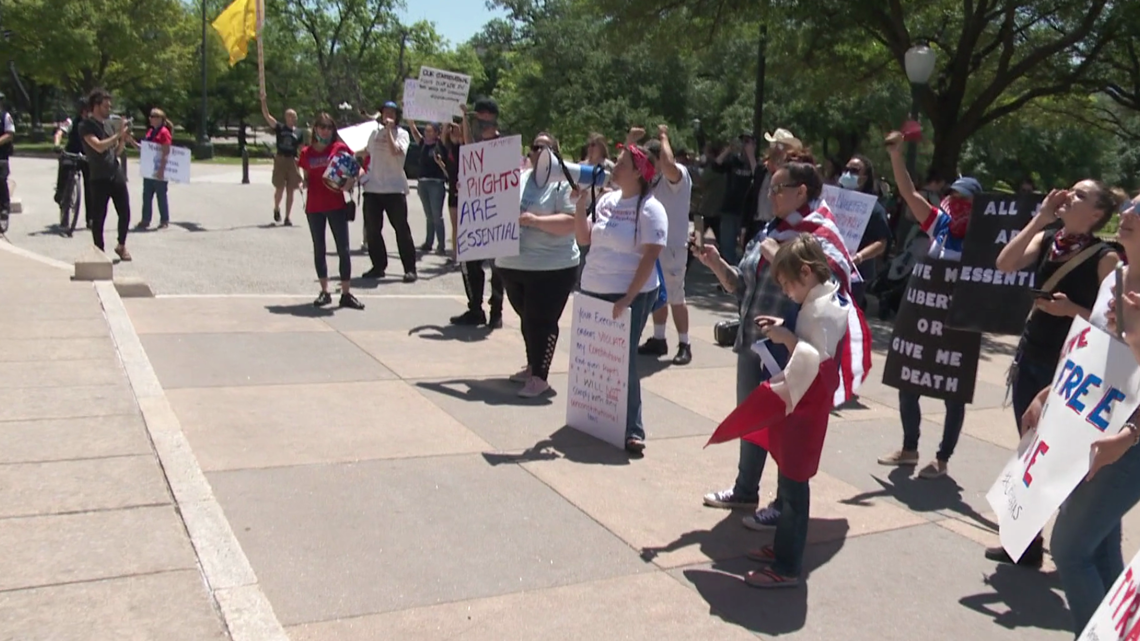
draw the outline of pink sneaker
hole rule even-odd
[[[548,383],[536,377],[531,377],[526,383],[524,387],[518,392],[518,396],[522,398],[535,398],[547,393],[551,389]]]
[[[532,377],[531,372],[531,368],[528,366],[522,369],[518,372],[510,376],[509,380],[514,383],[524,384],[529,382]]]

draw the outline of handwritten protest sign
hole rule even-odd
[[[964,243],[959,275],[948,320],[951,327],[973,331],[1015,335],[1022,333],[1032,300],[1029,289],[1041,286],[1035,283],[1035,265],[1025,270],[1007,274],[996,269],[997,257],[1005,246],[1031,220],[1043,199],[1041,195],[1019,195],[995,193],[980,195],[975,199]]]
[[[191,153],[189,149],[174,146],[170,146],[163,175],[161,180],[181,183],[190,183]],[[148,141],[140,141],[140,160],[139,164],[141,176],[145,178],[154,179],[162,163],[162,146],[156,143]]]
[[[415,92],[415,98],[418,105],[424,109],[441,114],[453,114],[458,112],[459,106],[466,103],[470,86],[471,78],[467,75],[426,67],[421,67],[420,74]]]
[[[457,110],[455,114],[435,111],[424,106],[419,98],[418,81],[414,79],[406,79],[404,88],[403,101],[403,115],[408,120],[437,123],[450,122],[453,116],[462,113]]]
[[[946,323],[958,270],[957,263],[929,258],[914,267],[895,322],[884,368],[883,385],[931,397],[968,403],[972,402],[981,344],[980,333],[950,329]]]
[[[1001,545],[1013,559],[1018,559],[1052,515],[1088,472],[1090,445],[1103,437],[1118,433],[1139,404],[1140,370],[1129,348],[1078,316],[1073,321],[1037,428],[1002,471],[986,498],[998,517]]]
[[[519,236],[518,221],[520,212],[521,136],[513,136],[461,146],[459,162],[459,202],[457,244],[458,260],[467,261],[519,255]]]
[[[576,293],[573,305],[572,335],[566,424],[619,448],[624,448],[627,410],[631,313],[627,308],[618,320],[613,320],[613,303]]]
[[[1138,589],[1137,581],[1140,576],[1140,553],[1138,553],[1116,580],[1086,626],[1078,641],[1113,641],[1134,640],[1140,637],[1140,593]]]
[[[877,197],[871,194],[867,194],[830,185],[825,185],[823,189],[823,198],[833,215],[849,253],[853,254],[857,252],[864,232],[877,203]]]
[[[375,120],[369,120],[362,123],[337,130],[341,140],[351,149],[353,153],[358,153],[362,151],[367,147],[367,143],[372,133],[378,129],[379,125]]]

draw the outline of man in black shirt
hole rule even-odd
[[[728,146],[712,164],[713,171],[727,174],[727,182],[721,212],[720,232],[721,254],[730,265],[735,265],[738,259],[738,245],[748,193],[752,184],[757,165],[755,137],[750,134],[742,134],[732,145]]]
[[[122,261],[130,261],[131,257],[125,246],[130,220],[129,194],[125,176],[118,159],[129,136],[130,121],[124,118],[115,134],[109,133],[107,122],[111,114],[111,94],[101,89],[96,89],[89,95],[88,106],[91,115],[78,126],[87,162],[90,179],[90,225],[95,246],[102,251],[104,247],[103,231],[109,201],[113,201],[118,216],[116,253]]]
[[[272,177],[272,183],[275,189],[274,200],[274,222],[281,222],[280,205],[283,195],[286,195],[286,210],[284,225],[291,226],[291,214],[296,190],[301,187],[301,178],[297,162],[297,158],[301,145],[301,137],[297,126],[297,113],[291,109],[285,110],[284,123],[277,121],[268,111],[266,94],[262,92],[260,97],[263,115],[269,127],[273,129],[276,139],[276,149]]]
[[[70,154],[83,154],[82,140],[79,134],[80,127],[83,121],[89,117],[86,98],[79,102],[77,114],[66,132],[66,140],[63,146],[63,151]],[[58,170],[55,198],[55,202],[59,204],[63,196],[61,192],[68,171],[61,161]],[[87,205],[86,185],[88,178],[88,169],[84,163],[81,168],[84,184],[84,204]]]

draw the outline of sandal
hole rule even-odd
[[[765,569],[749,572],[744,579],[746,584],[751,587],[762,589],[777,589],[798,587],[800,583],[799,577],[790,577],[782,575],[769,568]]]
[[[745,553],[746,558],[753,561],[769,565],[775,562],[776,558],[773,546],[768,545],[757,549],[749,550]]]

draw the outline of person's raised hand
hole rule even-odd
[[[659,124],[657,128],[659,138],[668,136],[668,126],[665,124]]]
[[[1041,204],[1040,213],[1044,214],[1053,219],[1057,218],[1057,210],[1068,203],[1071,199],[1072,195],[1070,191],[1062,189],[1055,189],[1050,191]]]
[[[898,131],[891,131],[885,138],[885,143],[888,153],[892,155],[896,155],[901,154],[904,137],[902,133]]]
[[[644,137],[646,133],[645,128],[636,126],[630,128],[627,134],[626,145],[634,145],[640,142]]]

